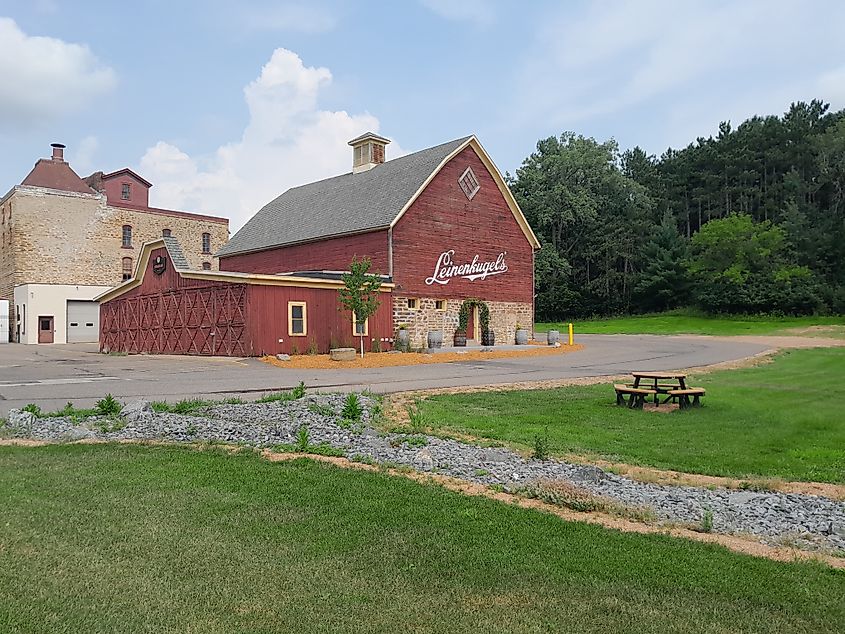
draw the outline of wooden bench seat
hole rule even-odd
[[[616,392],[617,401],[617,405],[622,405],[625,403],[624,396],[629,394],[628,408],[637,408],[642,409],[646,396],[656,395],[657,391],[653,389],[639,388],[635,388],[627,385],[619,384],[615,384],[614,388]]]
[[[700,398],[705,396],[706,392],[704,388],[697,388],[692,387],[685,389],[677,389],[668,391],[667,393],[671,399],[677,401],[680,409],[685,409],[691,407],[700,407],[701,405]],[[694,397],[691,403],[690,401],[690,397]]]

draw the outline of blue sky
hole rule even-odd
[[[5,191],[23,178],[37,158],[49,155],[49,142],[64,142],[72,165],[81,174],[130,166],[154,183],[151,204],[230,216],[234,231],[263,204],[289,187],[350,170],[351,152],[344,142],[370,128],[394,140],[388,148],[388,158],[475,132],[502,171],[514,171],[541,138],[570,130],[599,139],[615,138],[623,149],[638,144],[654,154],[715,132],[719,120],[740,121],[753,114],[781,113],[794,100],[824,99],[835,109],[845,107],[845,3],[763,1],[517,2],[424,0],[395,2],[285,1],[198,2],[153,0],[130,3],[60,0],[0,1],[0,189]]]

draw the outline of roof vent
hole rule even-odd
[[[358,173],[366,171],[376,166],[385,162],[385,146],[390,143],[389,139],[377,135],[371,132],[368,132],[348,142],[353,149],[353,173]]]
[[[52,160],[54,161],[63,162],[63,152],[66,146],[60,143],[51,143],[52,151]]]

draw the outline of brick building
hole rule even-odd
[[[228,220],[224,218],[149,207],[149,189],[153,185],[127,168],[107,174],[98,172],[84,179],[79,177],[63,158],[64,145],[53,144],[52,158],[39,160],[24,180],[0,199],[0,298],[10,301],[10,338],[21,343],[57,343],[98,340],[99,312],[95,297],[133,276],[142,243],[164,236],[179,237],[191,268],[214,270],[218,268],[214,252],[228,241]]]

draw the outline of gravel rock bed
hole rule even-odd
[[[116,426],[114,419],[92,417],[81,423],[65,418],[39,418],[10,413],[9,422],[13,436],[53,441],[151,439],[181,442],[214,441],[262,447],[296,443],[299,427],[307,425],[310,445],[326,444],[340,450],[350,459],[394,465],[404,465],[420,471],[435,472],[486,485],[498,485],[507,491],[516,491],[539,480],[563,480],[629,508],[649,509],[660,522],[701,526],[705,514],[712,514],[712,532],[730,534],[750,534],[769,544],[845,553],[845,503],[818,496],[663,485],[638,482],[594,467],[551,460],[533,461],[505,448],[490,449],[435,437],[381,433],[368,425],[373,403],[366,397],[361,397],[364,413],[362,423],[346,427],[338,424],[345,396],[315,394],[294,401],[238,405],[216,405],[192,416],[167,413],[137,415]]]

